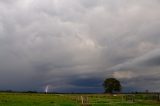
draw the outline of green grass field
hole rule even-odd
[[[92,106],[160,106],[160,102],[148,100],[144,100],[140,98],[136,99],[136,101],[135,102],[125,101],[122,99],[122,95],[112,96],[111,95],[97,94],[84,95],[78,94],[38,94],[20,93],[0,93],[0,106],[82,106],[80,97],[83,96],[83,97],[87,97],[89,102],[91,105]],[[142,96],[137,96],[140,97]]]

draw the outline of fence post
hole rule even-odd
[[[83,96],[81,96],[81,103],[84,104]]]
[[[80,106],[92,106],[89,102],[88,97],[84,97],[86,96],[82,97],[84,96],[79,97],[81,98],[81,103],[82,105]]]

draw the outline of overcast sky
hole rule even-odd
[[[114,77],[120,80],[125,91],[141,90],[160,91],[160,13],[160,0],[0,0],[0,90],[12,89],[13,90],[37,90],[42,91],[48,84],[50,90],[62,92],[103,92],[102,83],[105,78]]]

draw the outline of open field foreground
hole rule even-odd
[[[85,95],[77,94],[38,94],[20,93],[0,93],[0,106],[160,106],[160,102],[159,102],[155,100],[144,100],[145,96],[144,94],[140,95],[136,95],[133,101],[131,100],[126,100],[124,95],[113,95],[115,96],[100,94],[83,94]],[[84,105],[82,105],[82,99],[84,100]],[[86,101],[87,103],[86,105],[85,103]],[[85,100],[86,99],[88,100]]]

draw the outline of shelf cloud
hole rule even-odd
[[[131,87],[138,90],[143,90],[160,91],[160,54],[160,29],[159,31],[160,25],[160,4],[159,0],[91,0],[0,0],[0,86],[0,90],[8,89],[17,90],[43,90],[45,86],[50,85],[54,91],[67,92],[87,92],[87,90],[93,92],[103,92],[102,84],[104,79],[110,77],[116,77],[121,81],[124,88]]]

